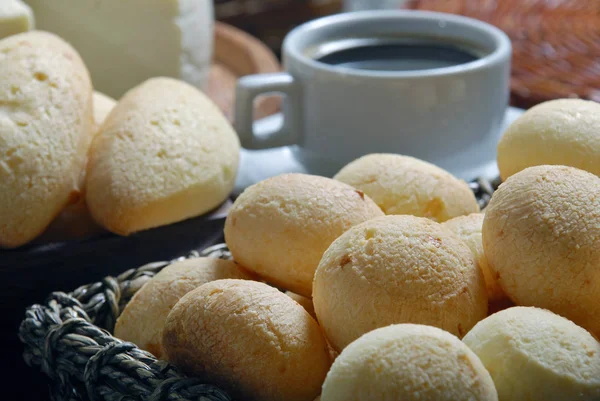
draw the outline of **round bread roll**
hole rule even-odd
[[[294,293],[290,291],[287,291],[284,293],[297,302],[316,320],[316,315],[314,310],[314,306],[311,299],[298,294]]]
[[[139,348],[149,351],[158,358],[163,357],[162,340],[162,333],[165,322],[169,313],[173,307],[185,294],[206,283],[217,280],[229,278],[249,280],[253,277],[232,261],[213,258],[195,258],[173,263],[162,270],[139,290],[129,302],[117,320],[115,327],[114,334],[117,338],[135,343]]]
[[[483,227],[483,245],[490,269],[505,293],[516,304],[522,306],[535,306],[553,311],[600,335],[600,236],[600,178],[590,173],[572,167],[560,166],[534,166],[526,169],[510,177],[494,194],[486,211]]]
[[[318,176],[299,174],[285,174],[265,180],[247,188],[236,200],[230,210],[225,223],[225,240],[236,261],[276,285],[307,297],[311,296],[314,272],[325,250],[336,238],[352,226],[384,214],[371,199],[360,191],[338,181]]]
[[[95,131],[98,132],[104,122],[112,110],[117,104],[116,100],[98,91],[94,91],[93,96],[93,111]]]
[[[497,389],[500,401],[535,401],[600,400],[600,344],[589,332],[570,321],[546,310],[530,307],[514,307],[497,313],[478,323],[463,339],[464,343],[476,353],[490,373]]]
[[[495,279],[489,268],[487,260],[483,249],[482,238],[482,228],[484,217],[484,213],[474,213],[466,216],[460,216],[447,221],[442,224],[444,227],[449,229],[459,236],[469,247],[473,253],[483,274],[485,280],[488,296],[490,302],[498,302],[507,298]]]
[[[497,160],[501,176],[505,180],[512,175],[528,167],[539,165],[567,165],[588,171],[600,176],[600,134],[600,103],[578,99],[558,99],[542,103],[528,110],[508,127],[499,142]]]
[[[446,171],[432,164],[412,157],[393,154],[369,154],[353,161],[340,170],[333,178],[350,185],[362,191],[373,199],[376,204],[388,215],[407,214],[422,217],[426,217],[438,222],[442,222],[458,216],[479,212],[479,207],[474,194],[466,182],[458,179]]]
[[[184,296],[168,315],[163,337],[163,343],[169,361],[193,375],[197,375],[221,386],[238,399],[264,401],[312,401],[319,393],[326,374],[331,364],[325,339],[317,323],[299,304],[278,290],[261,282],[238,280],[218,280],[201,286]]]
[[[424,400],[447,401],[467,400],[472,401],[497,401],[498,397],[492,379],[480,360],[470,349],[457,338],[449,333],[434,327],[414,324],[397,324],[374,330],[362,336],[345,348],[332,366],[325,380],[321,396],[321,401],[420,401]]]
[[[86,238],[103,233],[105,230],[95,222],[91,215],[85,202],[85,197],[81,196],[75,203],[67,205],[52,222],[46,230],[36,241],[42,243],[46,242],[65,241]],[[95,91],[93,94],[93,114],[94,126],[93,131],[95,135],[110,112],[117,105],[115,100],[99,92]],[[85,170],[81,181],[85,181]]]
[[[180,221],[203,214],[215,208],[227,198],[233,187],[237,172],[240,146],[238,137],[217,107],[199,90],[181,81],[169,78],[153,78],[128,92],[109,115],[92,144],[88,169],[86,198],[89,209],[95,220],[112,232],[123,235]]]
[[[290,291],[287,291],[284,293],[297,302],[317,321],[317,318],[312,300],[312,299],[308,298]],[[330,357],[332,361],[336,359],[339,353],[328,343],[328,350]]]
[[[53,34],[37,31],[32,31],[0,39],[0,130],[0,247],[16,247],[26,244],[41,234],[65,206],[76,201],[79,197],[81,181],[93,132],[92,121],[92,87],[88,71],[77,52],[67,43]]]
[[[313,301],[318,320],[332,345],[339,351],[365,333],[377,328],[397,323],[417,323],[439,327],[461,337],[480,320],[487,316],[488,302],[484,279],[471,251],[455,234],[429,219],[406,215],[376,218],[353,227],[338,238],[324,254],[315,274],[313,289]]]

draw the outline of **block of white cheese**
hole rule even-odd
[[[118,100],[125,92],[152,77],[163,76],[181,79],[202,90],[206,82],[212,56],[214,14],[211,0],[26,0],[35,14],[37,29],[53,32],[72,44],[82,57],[90,72],[95,89]]]
[[[0,0],[0,39],[16,34],[28,31],[34,29],[35,21],[32,11],[28,6],[19,0]]]

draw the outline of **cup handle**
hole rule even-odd
[[[238,80],[236,88],[235,115],[235,127],[240,139],[241,143],[244,148],[253,150],[293,145],[298,143],[300,131],[300,87],[290,74],[281,71],[281,73],[261,74],[243,76]],[[259,95],[276,92],[284,94],[283,123],[280,128],[258,135],[254,132],[253,125],[254,120],[253,111],[253,100]]]

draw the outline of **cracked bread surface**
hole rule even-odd
[[[105,230],[96,223],[92,217],[85,202],[85,196],[81,196],[77,202],[66,206],[51,223],[41,236],[37,238],[36,242],[44,243],[64,241],[87,238],[103,233]],[[103,122],[116,104],[115,100],[99,92],[93,91],[93,129],[94,135],[98,132]],[[85,168],[82,173],[82,192],[85,193]]]
[[[168,314],[181,297],[203,284],[220,279],[232,278],[249,280],[253,277],[233,261],[213,258],[195,258],[173,263],[162,270],[140,289],[128,303],[116,322],[114,333],[120,339],[133,342],[139,347],[152,353],[158,358],[162,358],[164,354],[162,343],[162,333]]]
[[[260,182],[247,188],[236,200],[230,210],[225,223],[225,240],[235,260],[273,284],[307,297],[311,296],[314,272],[325,250],[341,234],[354,225],[376,217],[383,216],[383,212],[370,198],[360,191],[346,184],[325,177],[303,174],[283,174]]]
[[[479,207],[473,193],[466,182],[457,178],[445,170],[432,164],[413,157],[395,154],[376,153],[363,156],[353,161],[341,169],[333,178],[350,185],[362,191],[367,195],[388,215],[406,214],[421,217],[426,217],[438,222],[442,222],[457,216],[479,212]]]
[[[491,271],[507,296],[516,304],[522,306],[534,306],[551,310],[600,336],[600,228],[600,178],[592,173],[572,167],[541,165],[527,168],[509,177],[494,194],[486,210],[482,231],[484,249]]]
[[[482,229],[484,217],[484,213],[474,213],[464,216],[459,216],[442,223],[445,228],[449,229],[459,236],[469,247],[473,253],[482,272],[485,280],[488,296],[490,302],[498,302],[505,301],[507,298],[500,287],[490,269],[484,252],[482,238]]]
[[[163,342],[168,360],[189,373],[207,378],[210,382],[218,384],[240,399],[267,401],[311,401],[319,394],[323,381],[331,363],[325,339],[318,324],[303,307],[282,292],[263,283],[253,281],[226,279],[205,284],[184,296],[169,313],[163,335]]]
[[[600,176],[600,136],[598,132],[600,125],[600,104],[596,101],[571,98],[573,99],[557,99],[544,102],[529,109],[509,126],[503,134],[497,146],[497,162],[501,177],[505,180],[514,174],[527,168],[538,165],[565,165],[588,171]]]
[[[345,348],[333,364],[326,378],[321,396],[321,401],[397,401],[421,401],[425,400],[448,401],[497,401],[498,397],[492,379],[477,355],[457,338],[449,333],[435,327],[411,324],[397,324],[374,330],[362,336]]]
[[[126,93],[109,115],[92,144],[88,169],[86,200],[91,213],[95,220],[110,231],[122,235],[173,223],[204,214],[215,208],[229,196],[234,184],[238,168],[240,145],[237,135],[220,111],[201,91],[184,82],[169,78],[158,77],[150,79]]]
[[[10,248],[26,244],[42,233],[51,222],[67,204],[77,202],[81,195],[82,178],[93,133],[92,84],[86,67],[77,52],[67,43],[53,34],[39,31],[30,31],[0,40],[0,141],[0,246]]]
[[[398,323],[414,323],[436,326],[462,338],[479,320],[487,316],[488,300],[483,276],[470,249],[460,238],[437,223],[425,218],[406,215],[390,215],[370,220],[353,227],[339,237],[325,253],[315,273],[313,287],[313,302],[318,319],[332,345],[339,351],[362,335],[377,328]]]
[[[533,307],[513,307],[494,314],[478,323],[463,339],[464,343],[477,354],[492,376],[497,389],[500,401],[548,401],[581,400],[591,401],[600,399],[600,343],[587,331],[569,320],[547,310]]]

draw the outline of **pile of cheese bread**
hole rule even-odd
[[[348,164],[332,178],[301,174],[283,174],[260,182],[246,189],[235,201],[227,216],[224,235],[234,260],[196,258],[171,264],[149,281],[128,303],[116,324],[114,336],[133,343],[191,374],[226,389],[235,399],[270,401],[369,401],[373,400],[396,401],[533,401],[600,400],[600,207],[600,104],[570,99],[547,102],[527,111],[504,134],[498,146],[498,163],[504,182],[493,195],[488,206],[481,212],[469,185],[436,166],[411,157],[393,154],[368,154]]]
[[[482,212],[468,185],[440,168],[408,156],[370,153],[348,164],[332,178],[301,174],[283,174],[252,185],[236,199],[226,219],[224,235],[234,260],[194,258],[169,264],[136,293],[116,322],[114,335],[174,364],[188,374],[222,387],[236,399],[263,401],[426,401],[531,401],[600,400],[600,152],[600,104],[567,98],[534,106],[508,128],[498,146],[498,166],[504,181]],[[0,28],[12,34],[0,40],[0,247],[18,247],[45,233],[88,221],[101,229],[124,235],[196,216],[218,206],[231,192],[239,161],[239,139],[218,109],[195,86],[175,78],[151,77],[129,87],[116,101],[94,90],[94,79],[79,52],[61,37],[44,31],[13,32],[19,24],[2,2]],[[89,5],[92,0],[57,0],[57,4]],[[187,2],[152,0],[148,5],[181,5]]]
[[[36,12],[17,0],[7,0],[0,4],[0,104],[0,248],[14,248],[36,241],[52,241],[86,237],[108,231],[122,236],[204,214],[220,205],[231,193],[237,172],[240,147],[238,137],[219,109],[201,92],[201,77],[196,81],[174,71],[164,71],[169,77],[160,76],[160,67],[142,74],[138,67],[119,64],[122,70],[111,78],[112,86],[104,83],[102,87],[119,96],[116,100],[99,91],[86,63],[78,50],[62,37],[52,33],[33,29],[39,20],[48,20],[50,14],[43,7],[53,8],[54,12],[75,2],[28,2]],[[153,10],[164,21],[167,10],[149,5],[145,16]],[[144,61],[166,65],[175,57]],[[136,71],[141,73],[133,80],[126,76]],[[120,63],[109,57],[100,63]],[[198,11],[196,7],[185,11],[189,16]],[[154,51],[159,51],[161,44],[152,43]],[[189,66],[179,66],[186,71],[195,74]],[[86,1],[69,10],[74,13]],[[97,49],[103,47],[96,43],[89,45]]]

